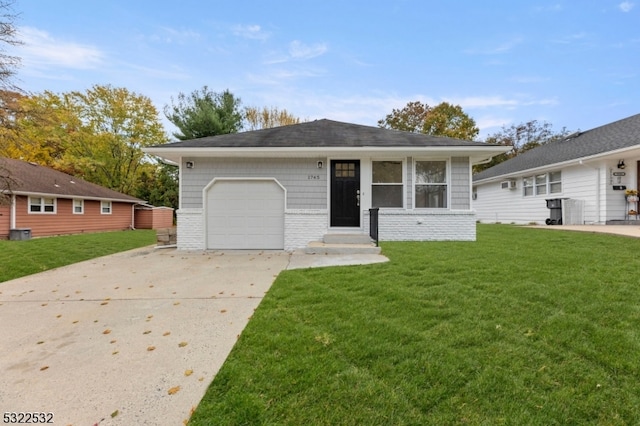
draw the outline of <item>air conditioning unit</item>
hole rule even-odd
[[[501,188],[503,189],[507,189],[511,190],[516,189],[516,181],[514,180],[507,180],[509,181],[505,181],[501,182]]]

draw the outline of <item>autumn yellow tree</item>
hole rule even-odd
[[[152,145],[164,143],[168,140],[160,121],[158,111],[148,97],[130,91],[125,88],[115,88],[111,86],[96,85],[85,92],[72,92],[69,96],[73,109],[78,114],[84,133],[92,136],[88,138],[75,139],[66,148],[66,161],[85,161],[83,173],[92,181],[124,193],[134,193],[137,178],[145,166],[145,155],[141,148]]]
[[[124,88],[97,85],[84,92],[72,92],[59,95],[49,92],[20,98],[18,109],[14,118],[15,124],[11,138],[7,138],[0,148],[0,155],[34,162],[54,168],[123,193],[134,194],[139,176],[143,171],[155,167],[146,159],[141,147],[165,143],[168,139],[161,124],[157,110],[148,97],[131,92]]]
[[[472,140],[477,137],[479,130],[474,120],[465,113],[459,105],[453,105],[446,102],[442,102],[433,108],[416,100],[416,102],[409,102],[403,109],[395,109],[383,119],[378,121],[379,127],[411,132],[416,133],[423,133],[437,136],[441,136],[467,140]]]
[[[408,104],[401,109],[395,109],[383,119],[378,121],[378,126],[384,128],[417,133],[422,133],[425,125],[426,119],[430,109],[429,105],[423,103],[419,101],[406,103]]]
[[[72,174],[77,171],[73,163],[67,165],[65,159],[67,146],[74,146],[74,141],[87,138],[83,133],[84,129],[77,113],[67,95],[58,95],[51,92],[45,92],[39,95],[27,96],[20,95],[12,97],[14,103],[11,121],[12,125],[6,128],[7,136],[0,145],[0,156],[30,161],[57,169]]]
[[[244,127],[248,130],[257,130],[265,128],[270,128],[300,123],[301,119],[291,114],[286,110],[280,110],[276,107],[263,107],[262,109],[255,107],[247,107],[245,110],[245,121],[246,123]]]

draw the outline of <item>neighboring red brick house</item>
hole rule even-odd
[[[78,233],[132,229],[136,228],[136,207],[148,207],[143,200],[111,190],[58,171],[33,163],[12,159],[0,158],[0,167],[5,175],[8,171],[9,180],[0,179],[0,191],[9,197],[11,205],[0,205],[0,239],[8,239],[12,230],[30,230],[30,235],[34,237]],[[150,221],[145,219],[142,228],[154,228],[154,222],[167,226],[160,220]],[[172,217],[172,208],[167,216]]]

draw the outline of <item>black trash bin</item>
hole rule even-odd
[[[548,225],[562,225],[562,199],[546,199],[547,208],[550,209],[550,217],[546,219],[545,223]]]

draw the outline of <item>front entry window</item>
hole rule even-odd
[[[403,182],[402,161],[373,161],[372,166],[372,207],[392,207],[403,208]]]

